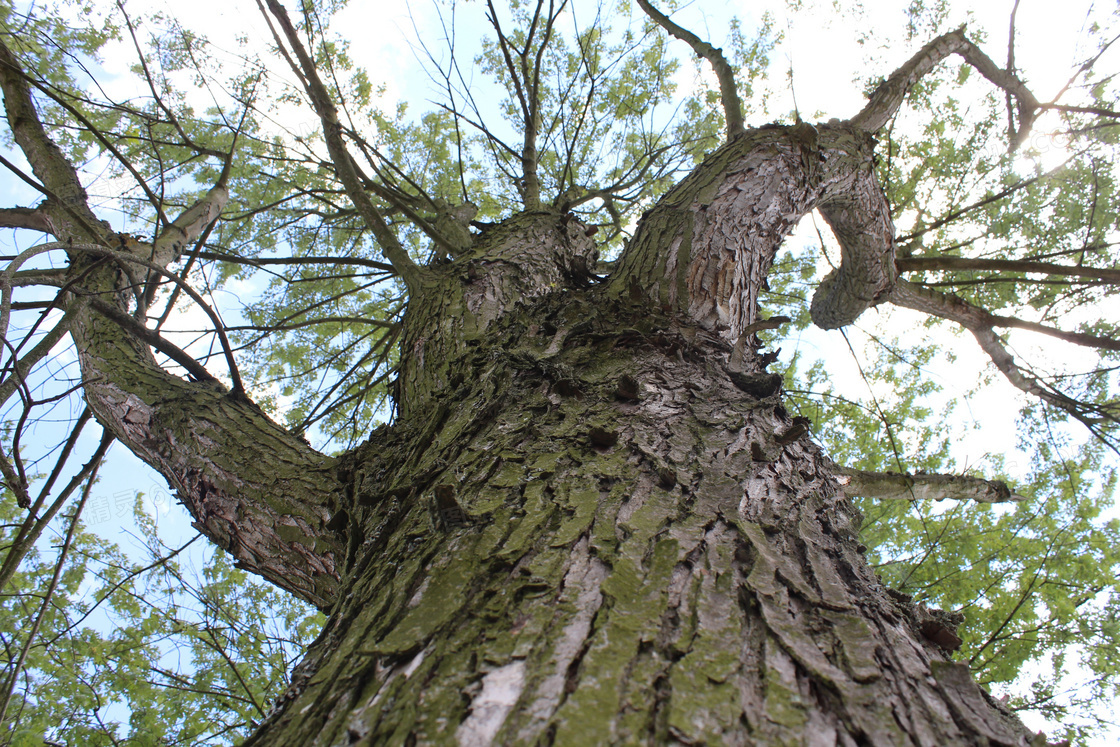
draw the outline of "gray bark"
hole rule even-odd
[[[718,334],[631,302],[606,300],[596,290],[543,299],[495,324],[486,340],[447,366],[453,383],[426,417],[382,429],[345,462],[354,487],[351,522],[360,541],[342,584],[348,591],[274,716],[249,745],[430,744],[978,744],[1026,745],[1028,737],[947,657],[954,621],[920,614],[913,604],[883,588],[858,552],[858,516],[833,478],[831,465],[784,412],[779,390],[744,392],[728,367],[732,349]],[[741,373],[763,375],[749,352]]]

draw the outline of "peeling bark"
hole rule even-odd
[[[459,359],[446,362],[449,374],[472,372],[444,394],[447,405],[438,426],[407,420],[379,431],[341,467],[353,482],[352,519],[363,530],[344,584],[349,591],[300,669],[300,678],[249,745],[422,744],[865,744],[874,745],[1029,744],[1029,736],[947,659],[954,622],[932,616],[883,588],[858,551],[858,514],[840,490],[831,464],[806,437],[781,443],[791,424],[777,390],[762,398],[746,395],[729,373],[732,348],[719,333],[591,288],[549,296],[511,311]],[[437,497],[452,494],[463,518],[448,522]],[[758,358],[748,350],[741,367],[761,374]]]
[[[466,257],[431,269],[421,293],[410,301],[398,395],[403,418],[341,461],[340,471],[351,483],[348,517],[355,532],[343,585],[348,590],[286,693],[250,745],[317,745],[397,743],[720,744],[1027,745],[1031,735],[950,663],[958,618],[926,610],[884,588],[859,553],[859,516],[840,488],[837,472],[782,407],[780,385],[752,348],[730,343],[759,324],[755,295],[781,238],[804,212],[824,203],[839,204],[845,187],[865,195],[870,146],[843,127],[825,127],[818,163],[791,127],[749,133],[721,150],[649,213],[611,281],[595,287],[579,271],[593,251],[582,231],[554,213],[525,213],[489,230]],[[867,219],[854,206],[842,221],[884,223],[873,203]]]
[[[646,298],[651,307],[678,310],[706,328],[721,331],[728,340],[736,340],[757,318],[757,294],[782,241],[805,214],[820,206],[833,223],[846,260],[850,257],[852,271],[840,270],[814,295],[814,316],[826,326],[838,326],[885,297],[894,281],[893,236],[886,199],[873,174],[873,139],[842,122],[814,127],[803,122],[793,127],[777,126],[750,131],[709,156],[700,168],[674,188],[645,216],[609,284],[614,297]]]

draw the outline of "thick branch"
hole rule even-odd
[[[320,78],[315,63],[306,50],[284,7],[276,0],[267,0],[268,9],[276,19],[298,60],[299,66],[294,68],[305,84],[311,103],[322,123],[324,138],[337,175],[368,228],[372,231],[385,256],[399,274],[409,289],[415,291],[420,287],[421,270],[413,261],[367,195],[361,175],[343,140],[341,125],[336,107],[326,87]],[[283,47],[282,39],[277,38],[277,44]]]
[[[107,225],[97,219],[88,206],[88,197],[75,170],[59,148],[48,136],[35,109],[30,90],[18,60],[0,37],[0,86],[3,90],[5,111],[12,135],[46,191],[56,201],[61,209],[50,215],[54,235],[65,234],[99,240],[109,232]]]
[[[983,503],[994,503],[1026,500],[1021,496],[1013,493],[1005,482],[987,480],[964,475],[879,473],[847,468],[840,468],[841,475],[838,479],[848,495],[884,500],[971,500]]]
[[[1028,260],[1006,260],[974,259],[959,257],[911,257],[896,260],[896,265],[900,271],[949,271],[968,270],[987,271],[999,273],[1021,272],[1082,278],[1120,284],[1120,270],[1078,266],[1068,266]]]
[[[993,330],[993,326],[1001,326],[1000,321],[1006,322],[984,310],[967,303],[963,299],[899,280],[889,298],[891,303],[913,309],[955,322],[969,330],[1000,372],[1017,388],[1069,413],[1078,419],[1090,425],[1102,415],[1107,419],[1116,420],[1116,414],[1073,399],[1049,388],[1025,372],[1015,361]]]
[[[963,27],[932,40],[880,85],[872,94],[869,103],[850,121],[854,126],[873,133],[885,126],[898,110],[912,86],[951,54],[957,54],[996,86],[1015,98],[1018,103],[1019,124],[1011,143],[1013,149],[1027,135],[1040,106],[1038,100],[1014,74],[1001,68],[965,36]]]
[[[892,228],[886,198],[875,179],[872,161],[873,142],[867,134],[840,123],[815,127],[803,122],[795,126],[751,130],[710,155],[701,166],[668,193],[643,218],[610,278],[611,294],[677,308],[708,328],[725,329],[728,340],[736,340],[757,318],[757,295],[782,239],[804,215],[819,206],[833,226],[844,253],[842,267],[814,298],[815,318],[826,327],[845,325],[888,293],[894,278]]]
[[[1120,341],[1102,336],[1060,330],[1040,323],[993,314],[982,308],[972,305],[960,297],[899,280],[898,286],[889,299],[892,303],[923,311],[958,323],[971,331],[984,328],[1016,328],[1029,330],[1077,345],[1100,349],[1120,351]]]
[[[178,259],[186,245],[202,234],[203,230],[217,219],[228,201],[229,193],[224,182],[224,178],[202,198],[168,225],[153,243],[151,261],[161,266],[167,266]]]
[[[722,53],[722,49],[714,47],[691,32],[678,25],[657,9],[647,0],[638,0],[639,5],[651,19],[673,36],[689,44],[695,53],[708,61],[719,82],[721,95],[721,101],[725,114],[728,141],[744,131],[744,120],[742,104],[738,94],[734,71]]]
[[[82,286],[68,305],[74,313],[70,328],[78,353],[88,402],[100,421],[118,438],[167,477],[198,522],[199,529],[232,553],[243,566],[321,607],[332,603],[339,578],[334,559],[343,557],[344,539],[325,528],[333,493],[337,487],[330,460],[274,424],[253,405],[214,386],[189,384],[159,369],[146,345],[80,301],[80,294],[98,294],[105,303],[119,303],[121,287],[117,264],[92,265],[73,255],[69,278]],[[0,75],[9,123],[36,175],[51,194],[45,205],[55,236],[63,245],[104,242],[113,232],[88,209],[85,192],[73,167],[45,132],[14,56],[0,43]],[[135,244],[121,247],[133,261],[154,266],[146,257],[158,252],[160,261],[171,261],[180,241],[186,241],[220,210],[225,190],[218,186],[160,237],[159,250]]]
[[[813,295],[809,311],[814,324],[823,329],[836,329],[852,323],[866,310],[876,304],[890,292],[896,282],[894,230],[888,202],[872,170],[868,168],[860,170],[849,191],[838,199],[822,203],[819,210],[832,230],[841,248],[841,264],[824,278]]]
[[[108,430],[168,479],[204,534],[235,556],[241,565],[322,608],[332,604],[340,575],[336,563],[344,556],[345,538],[326,527],[339,486],[331,460],[271,421],[242,394],[233,368],[236,390],[230,394],[201,367],[129,317],[121,303],[116,268],[133,263],[167,275],[167,271],[142,255],[155,254],[165,261],[173,259],[182,243],[191,242],[219,210],[224,190],[218,188],[183,214],[154,246],[124,241],[119,251],[74,243],[71,250],[110,257],[119,263],[82,268],[82,262],[71,266],[76,287],[68,305],[75,316],[70,328],[79,356],[87,403]],[[188,383],[159,369],[147,346],[166,352],[204,382]],[[197,303],[204,300],[190,288],[184,288]]]
[[[51,227],[46,213],[36,208],[16,207],[12,208],[0,209],[0,228],[13,228],[33,230],[51,234]]]

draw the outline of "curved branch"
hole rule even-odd
[[[190,241],[220,212],[226,196],[221,183],[170,225],[152,245],[142,245],[116,233],[90,210],[87,195],[72,164],[45,131],[18,63],[0,38],[0,79],[8,121],[14,136],[49,198],[43,205],[61,249],[72,249],[66,278],[75,288],[63,294],[63,309],[73,314],[68,327],[77,351],[86,402],[106,430],[166,477],[195,520],[197,528],[236,558],[240,566],[324,609],[334,603],[346,554],[346,535],[327,526],[343,489],[332,458],[316,452],[309,444],[271,421],[255,404],[210,382],[188,382],[159,368],[147,343],[97,311],[88,296],[127,313],[128,279],[120,276],[137,264],[162,274],[185,242]],[[98,255],[112,258],[116,263],[96,259]]]
[[[678,25],[651,5],[650,0],[637,0],[638,4],[652,20],[673,36],[689,44],[695,53],[708,61],[719,82],[721,95],[721,102],[724,110],[728,141],[744,131],[744,118],[742,104],[738,94],[734,70],[723,55],[722,49],[714,47],[691,32]]]
[[[1023,82],[1010,72],[1001,68],[966,37],[964,26],[933,40],[893,73],[873,92],[867,105],[850,121],[854,126],[869,132],[878,131],[895,115],[912,86],[950,55],[957,54],[996,86],[1017,100],[1019,120],[1018,128],[1012,134],[1010,149],[1014,150],[1026,136],[1040,108],[1040,103]]]
[[[792,127],[770,127],[750,130],[710,155],[703,165],[667,193],[640,221],[633,239],[621,254],[608,282],[608,293],[638,301],[646,297],[663,306],[676,307],[710,329],[726,330],[727,339],[736,340],[758,317],[757,293],[782,240],[803,215],[819,206],[833,226],[845,254],[843,266],[814,298],[815,322],[829,328],[845,325],[888,293],[894,278],[892,227],[887,199],[875,179],[872,158],[874,143],[868,135],[840,122],[815,128],[804,122]]]
[[[818,208],[841,246],[841,264],[824,278],[814,293],[810,306],[810,315],[815,325],[823,329],[836,329],[852,323],[866,310],[877,304],[890,292],[896,281],[894,230],[887,199],[871,169],[861,169],[841,198],[822,203]]]

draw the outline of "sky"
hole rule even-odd
[[[911,40],[894,33],[889,50],[881,48],[886,39],[877,29],[903,29],[905,2],[865,2],[863,12],[838,20],[825,2],[821,11],[807,10],[775,28],[786,37],[772,56],[771,89],[755,124],[788,115],[796,101],[799,111],[846,118],[859,111],[864,101],[861,80],[871,71],[885,75],[930,37],[918,29]],[[336,17],[334,29],[360,29],[351,52],[357,63],[367,68],[374,83],[385,87],[384,102],[410,101],[417,112],[440,93],[424,71],[424,52],[415,43],[418,31],[438,60],[446,57],[439,20],[430,4],[419,0],[409,9],[405,4],[353,2]],[[1027,0],[1018,10],[1017,58],[1027,80],[1042,100],[1050,97],[1068,80],[1071,60],[1081,61],[1086,55],[1086,19],[1094,4],[1077,0],[1061,3]],[[105,476],[92,495],[87,521],[91,528],[118,542],[134,529],[128,514],[137,490],[143,492],[170,544],[194,534],[184,511],[176,505],[163,479],[118,445],[101,474]],[[186,2],[129,3],[129,7],[161,7],[188,28],[203,28],[210,39],[210,51],[236,62],[237,34],[266,39],[268,32],[253,3],[210,0]],[[963,464],[981,466],[988,452],[1010,453],[1009,466],[1025,468],[1008,414],[1017,411],[1022,398],[1008,387],[996,387],[981,400],[968,403],[965,413],[984,428],[961,431],[957,447]],[[766,11],[784,19],[786,3],[769,0],[684,3],[673,19],[719,45],[733,13],[742,19],[746,30],[755,26]],[[973,3],[970,18],[961,10],[951,25],[968,22],[970,28],[986,31],[985,49],[999,62],[1006,55],[1010,2]],[[839,335],[813,332],[783,344],[786,357],[799,349],[836,362],[835,377],[859,381],[858,373]],[[931,374],[940,378],[950,397],[962,394],[985,368],[981,354],[962,351],[958,364],[932,367]],[[463,4],[456,42],[459,55],[470,55],[484,29],[478,18],[481,2]],[[134,83],[122,72],[133,62],[131,49],[122,48],[105,56],[103,68],[117,77],[107,80],[110,94],[126,92]],[[1062,143],[1049,140],[1044,130],[1031,144],[1060,156]],[[816,233],[807,221],[790,241],[816,243]],[[186,327],[205,327],[197,312],[185,311],[179,322]],[[118,185],[94,182],[90,192],[109,196]],[[687,65],[676,80],[683,89],[696,84]],[[290,132],[318,126],[298,119],[282,123]],[[906,312],[893,312],[893,324],[912,324]],[[874,329],[877,317],[860,321]],[[1116,59],[1104,69],[1120,69]]]

